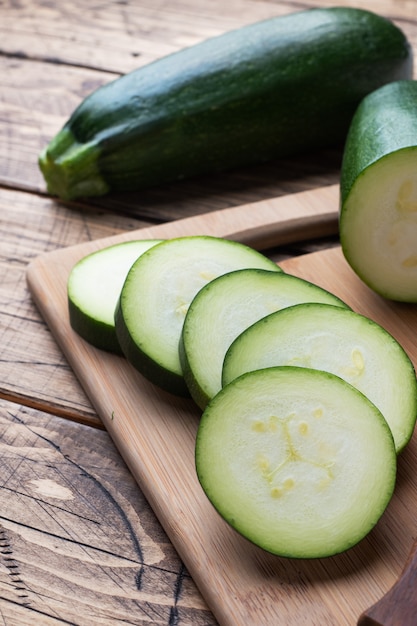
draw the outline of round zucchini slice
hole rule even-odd
[[[166,240],[144,253],[132,266],[124,283],[116,310],[115,320],[117,337],[123,353],[129,362],[144,376],[159,387],[176,395],[189,396],[189,390],[184,380],[179,354],[179,343],[185,317],[190,303],[198,291],[210,281],[227,272],[248,267],[256,267],[275,272],[281,272],[280,268],[271,260],[248,246],[222,238],[199,235]]]
[[[185,318],[180,345],[180,356],[184,377],[193,399],[203,410],[209,400],[222,388],[222,367],[226,352],[233,340],[248,327],[261,318],[277,310],[302,302],[322,302],[347,307],[339,298],[325,290],[307,281],[289,274],[265,271],[257,269],[244,269],[223,275],[201,289],[191,303]]]
[[[381,413],[362,393],[335,375],[317,370],[295,367],[276,367],[247,373],[236,379],[215,396],[202,415],[196,439],[196,469],[201,486],[218,513],[239,533],[266,551],[285,557],[300,558],[318,558],[330,556],[351,548],[368,534],[383,514],[393,494],[396,476],[396,453],[391,433]]]
[[[417,384],[413,364],[402,347],[391,334],[374,321],[353,311],[323,304],[310,303],[297,305],[267,316],[243,332],[230,346],[225,357],[221,382],[226,385],[245,372],[266,367],[287,365],[325,370],[342,378],[367,396],[379,409],[388,423],[392,432],[397,452],[401,451],[411,438],[417,418]]]
[[[67,285],[68,302],[70,325],[80,336],[95,347],[121,355],[121,351],[116,335],[114,318],[115,310],[126,275],[136,259],[147,250],[161,241],[157,240],[135,240],[113,245],[89,254],[76,263],[70,273]]]

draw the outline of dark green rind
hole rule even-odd
[[[185,349],[183,335],[182,333],[179,345],[179,355],[184,381],[187,387],[190,397],[192,398],[199,408],[203,410],[208,403],[209,399],[200,386],[193,375]]]
[[[86,315],[83,310],[76,305],[69,297],[68,300],[68,309],[71,328],[81,337],[91,345],[95,347],[118,355],[122,355],[122,351],[118,342],[114,326],[110,325],[98,320],[92,320],[90,316]]]
[[[271,19],[239,29],[168,56],[128,74],[98,89],[83,101],[57,136],[40,156],[39,163],[50,193],[67,199],[116,191],[134,190],[199,174],[213,172],[321,148],[344,140],[354,111],[364,96],[387,82],[412,77],[412,52],[405,35],[389,20],[370,12],[357,9],[337,7],[328,9],[313,9]]]
[[[161,389],[180,397],[190,397],[190,393],[182,375],[176,373],[168,370],[149,357],[146,353],[141,350],[139,345],[132,340],[123,313],[123,307],[120,307],[120,300],[116,306],[115,317],[115,324],[117,340],[126,359],[142,375],[149,381]]]
[[[340,188],[342,209],[355,182],[365,171],[369,166],[392,153],[405,148],[417,147],[417,80],[399,80],[382,87],[365,97],[358,107],[350,126],[345,145],[342,164]]]
[[[119,281],[121,286],[129,266],[145,251],[154,245],[161,243],[162,239],[150,239],[148,240],[133,240],[115,244],[109,246],[91,253],[82,258],[74,265],[69,276],[67,286],[67,300],[70,325],[84,340],[99,349],[121,355],[123,355],[117,339],[114,323],[114,314],[113,307],[116,303],[119,295],[119,284],[113,289],[112,281]],[[107,301],[110,306],[108,314],[102,310],[100,314],[95,306],[97,297],[95,281],[99,287],[107,284]],[[90,261],[98,258],[102,259],[101,272],[95,274],[93,278],[89,274]],[[120,264],[120,257],[111,256],[124,248],[129,253],[129,258],[123,262],[125,266],[122,271]],[[88,295],[86,299],[80,294],[80,279],[84,282]],[[84,272],[87,266],[87,277]]]

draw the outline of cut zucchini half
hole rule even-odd
[[[325,290],[307,281],[289,274],[281,273],[273,273],[256,269],[245,269],[223,275],[202,288],[193,300],[185,318],[180,345],[180,356],[184,377],[193,399],[203,410],[208,402],[222,387],[222,367],[226,352],[233,340],[248,327],[261,318],[277,310],[302,302],[322,302],[347,307],[339,298]]]
[[[124,281],[130,268],[139,256],[162,240],[135,240],[113,245],[92,253],[78,261],[72,269],[69,276],[67,286],[69,316],[70,324],[74,331],[93,346],[108,351],[121,354],[121,350],[116,335],[114,317],[116,307]]]
[[[296,366],[324,370],[339,376],[366,395],[380,410],[392,431],[397,453],[401,451],[411,438],[417,418],[417,384],[413,363],[397,340],[377,323],[353,311],[323,304],[299,304],[268,316],[253,325],[245,331],[231,344],[224,359],[222,382],[225,386],[245,372],[275,366]]]
[[[196,439],[196,469],[201,486],[219,514],[242,535],[266,551],[285,557],[300,558],[318,558],[330,556],[351,548],[368,534],[383,514],[393,494],[396,476],[396,453],[391,433],[380,411],[359,391],[335,375],[317,370],[295,367],[277,367],[247,373],[236,379],[215,396],[202,415]]]
[[[343,208],[340,224],[340,234],[342,246],[345,257],[354,271],[371,289],[388,299],[407,302],[417,302],[417,144],[416,147],[403,149],[382,158],[371,166],[366,171],[358,180]]]
[[[391,83],[369,94],[359,105],[351,124],[345,146],[341,171],[340,241],[345,258],[362,281],[384,298],[400,301],[417,303],[417,81],[405,80]]]
[[[170,239],[159,244],[141,256],[131,268],[124,284],[116,310],[115,318],[118,341],[127,360],[144,376],[159,387],[176,395],[189,396],[189,390],[184,380],[179,354],[179,343],[185,316],[190,303],[198,291],[210,281],[227,272],[248,267],[258,267],[276,273],[282,271],[273,261],[248,246],[226,239],[202,235]]]

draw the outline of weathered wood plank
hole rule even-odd
[[[199,0],[170,3],[146,0],[139,2],[112,2],[102,5],[86,4],[78,0],[74,2],[46,3],[40,1],[26,0],[17,3],[9,1],[2,4],[1,37],[1,52],[5,54],[99,69],[117,73],[124,73],[186,46],[192,45],[202,40],[255,21],[316,6],[332,6],[332,0],[325,0],[319,3],[315,0],[305,0],[301,3],[246,0],[232,0],[226,3],[221,0],[213,0],[209,3]],[[408,22],[413,14],[411,4],[394,0],[342,0],[339,5],[361,7],[376,11],[395,19]]]
[[[243,0],[233,0],[225,4],[222,0],[213,0],[209,3],[199,0],[168,3],[160,1],[152,2],[145,0],[138,2],[111,2],[99,6],[78,1],[74,2],[46,3],[39,1],[25,0],[17,5],[13,2],[6,2],[6,6],[2,8],[2,20],[0,28],[2,51],[14,56],[20,55],[62,63],[95,68],[117,73],[124,73],[184,47],[251,22],[294,10],[291,3],[258,2]]]
[[[70,623],[94,625],[122,623],[137,624],[182,624],[192,626],[212,625],[216,623],[160,525],[106,433],[0,400],[0,593],[2,624],[11,625]]]

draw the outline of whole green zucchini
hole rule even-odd
[[[417,303],[417,80],[402,80],[385,85],[365,97],[355,113],[346,140],[343,157],[340,182],[341,204],[339,229],[342,248],[346,259],[355,272],[371,289],[388,299]]]
[[[66,199],[138,189],[204,173],[213,172],[321,148],[344,140],[352,116],[360,100],[369,92],[390,81],[412,77],[412,50],[403,32],[387,19],[366,10],[336,7],[327,9],[312,9],[256,23],[211,39],[160,59],[123,76],[96,90],[79,105],[65,125],[40,156],[39,163],[50,193]]]

